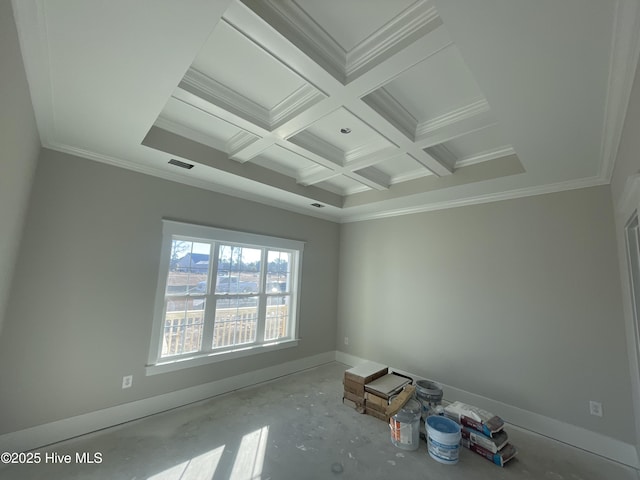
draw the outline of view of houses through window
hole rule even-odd
[[[268,342],[289,337],[290,333],[293,252],[284,250],[224,242],[195,240],[173,236],[166,285],[161,358],[191,353]]]

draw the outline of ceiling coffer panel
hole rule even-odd
[[[269,131],[273,130],[293,117],[298,113],[321,100],[325,96],[303,78],[228,23],[222,21],[213,32],[201,50],[183,79],[182,83],[188,86],[192,92],[200,90],[217,105]]]

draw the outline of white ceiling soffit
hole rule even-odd
[[[44,146],[141,172],[344,223],[607,183],[610,179],[639,52],[639,0],[485,0],[323,0],[246,0],[159,2],[153,0],[71,1],[13,0],[13,5],[41,139]],[[195,166],[185,171],[168,163],[173,158]]]

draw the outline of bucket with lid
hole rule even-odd
[[[434,413],[432,409],[441,403],[443,396],[443,391],[440,386],[435,383],[428,380],[419,380],[415,383],[416,391],[416,396],[422,406],[422,418],[426,420],[428,416]]]
[[[427,445],[429,454],[432,458],[441,463],[450,465],[458,463],[461,438],[461,428],[456,422],[448,418],[441,416],[433,415],[428,417],[425,423],[427,432]]]
[[[419,448],[420,421],[421,415],[421,405],[415,398],[410,398],[407,402],[395,415],[391,417],[389,422],[391,433],[391,440],[392,444],[401,449],[408,450],[415,450]]]

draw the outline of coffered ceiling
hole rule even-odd
[[[638,0],[549,0],[530,2],[523,0],[266,0],[172,1],[13,0],[22,50],[43,145],[117,166],[341,222],[443,208],[607,183],[610,179],[638,54]],[[172,158],[194,167],[186,170],[169,163]]]

